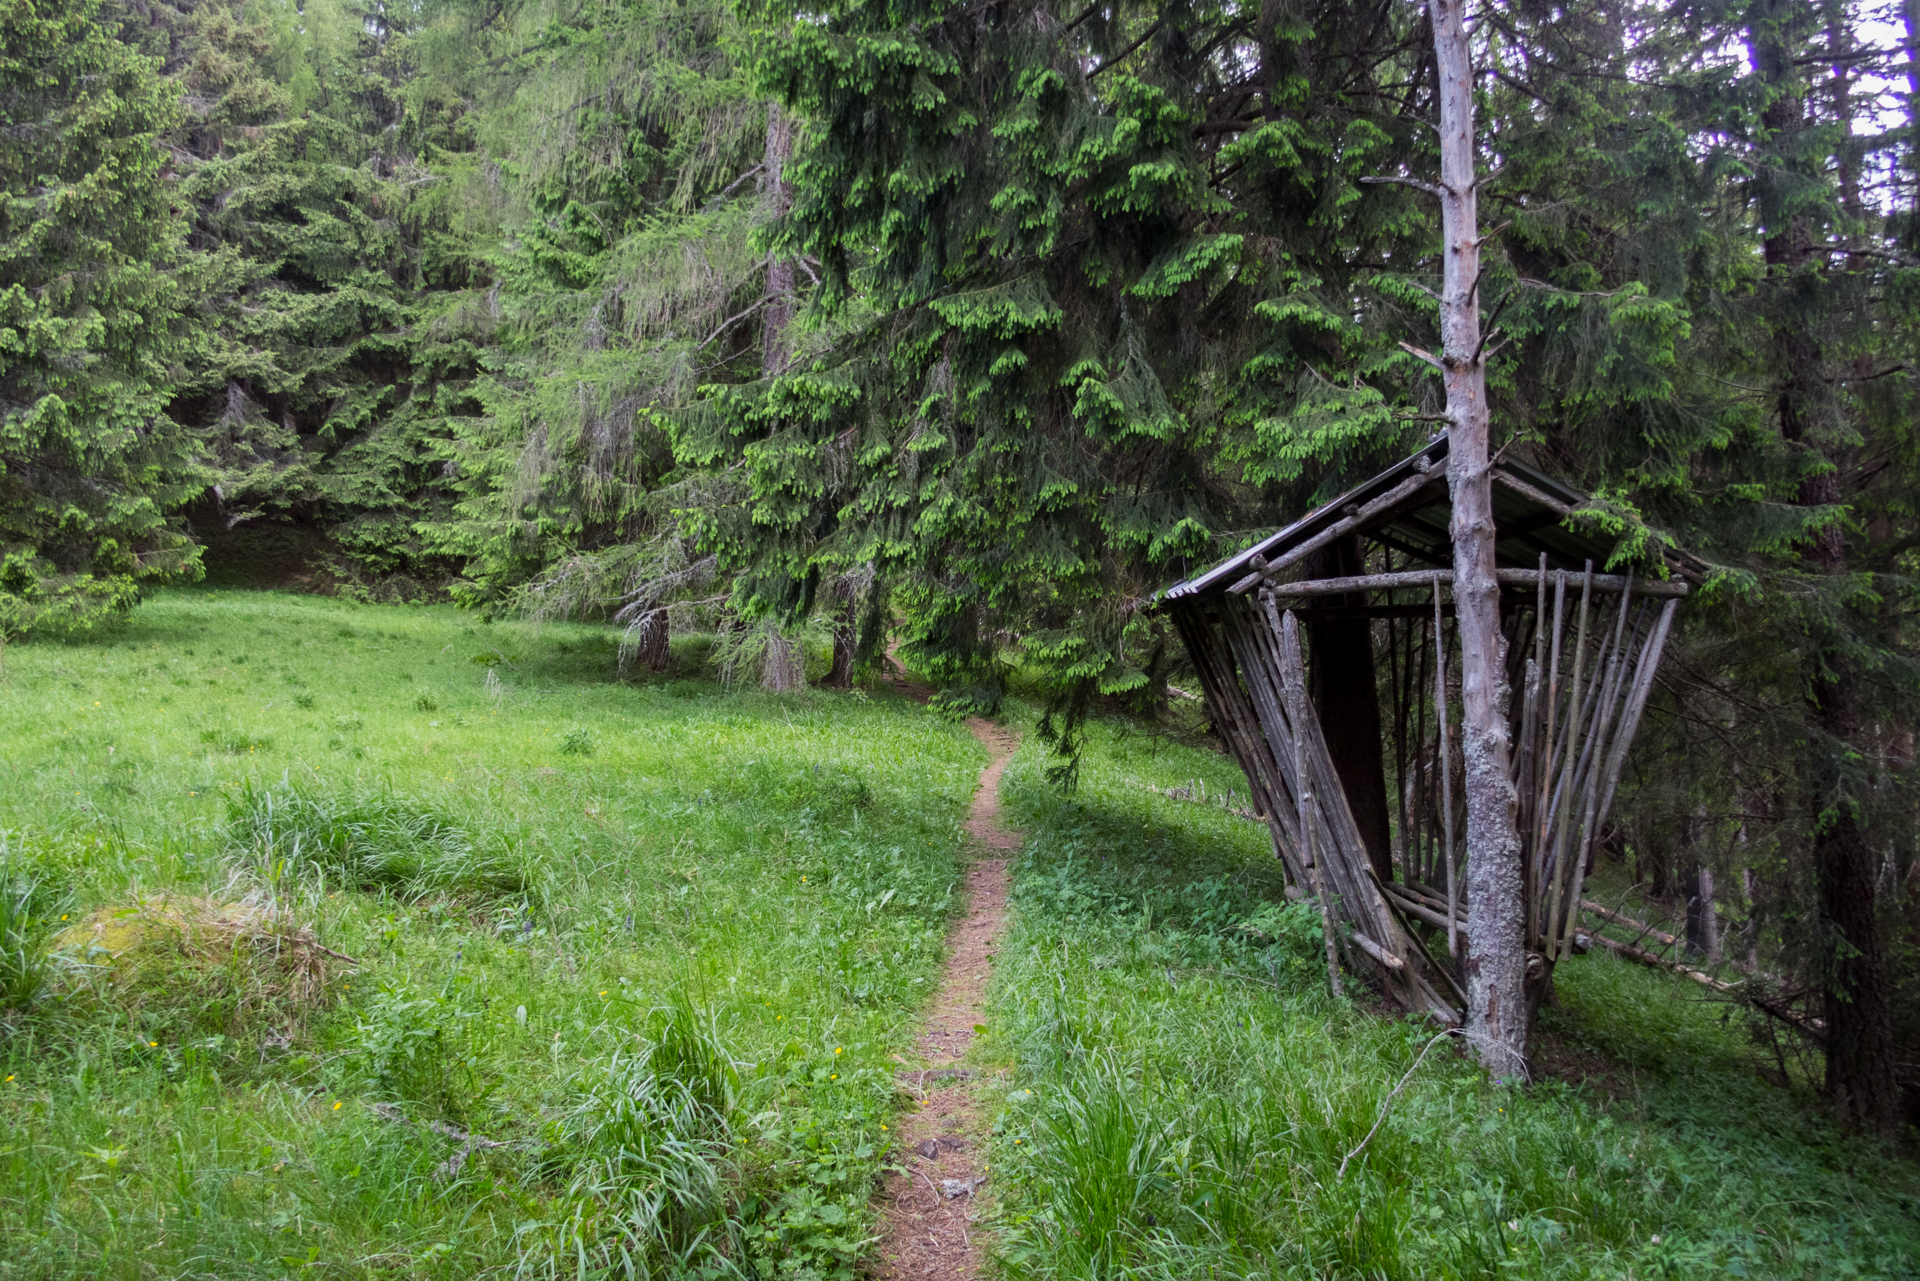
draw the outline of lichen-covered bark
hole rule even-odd
[[[1468,936],[1465,973],[1468,1002],[1466,1033],[1485,1068],[1499,1076],[1524,1074],[1529,1026],[1525,993],[1524,913],[1516,796],[1510,782],[1504,644],[1499,619],[1484,360],[1478,303],[1479,249],[1471,56],[1461,0],[1430,0],[1440,104],[1440,198],[1443,210],[1442,365],[1450,430],[1449,466],[1457,623],[1460,635],[1468,859],[1464,880]]]

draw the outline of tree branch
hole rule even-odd
[[[1359,180],[1362,184],[1379,185],[1388,184],[1409,186],[1438,198],[1443,197],[1447,194],[1443,188],[1437,185],[1414,179],[1394,176],[1363,176]]]

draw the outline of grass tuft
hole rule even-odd
[[[16,851],[17,841],[0,831],[0,1010],[30,1010],[46,992],[53,968],[49,942],[68,899],[48,872]]]
[[[300,1034],[313,1011],[329,1001],[332,976],[348,959],[321,946],[311,926],[297,922],[268,896],[257,894],[238,900],[166,895],[96,909],[67,926],[55,941],[66,995],[110,1007],[127,1026],[151,1037],[176,1041],[217,1036],[254,1043],[271,1036],[284,1046]]]
[[[247,780],[229,803],[229,838],[255,868],[263,870],[270,885],[311,874],[324,885],[392,891],[407,899],[438,892],[521,894],[529,887],[527,872],[503,853],[481,853],[465,830],[431,806],[408,797],[362,789],[340,794],[288,784],[262,788]]]

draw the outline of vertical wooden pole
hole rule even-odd
[[[1338,999],[1342,992],[1336,944],[1336,929],[1314,830],[1314,797],[1304,725],[1308,713],[1303,680],[1287,682],[1288,713],[1293,744],[1299,829],[1303,854],[1322,917],[1324,945],[1330,993]],[[1288,610],[1283,618],[1288,641],[1293,641],[1296,624],[1293,612]],[[1296,642],[1288,645],[1289,651],[1298,652]]]
[[[1579,753],[1575,750],[1583,731],[1582,682],[1587,647],[1594,562],[1587,560],[1585,566],[1569,690],[1566,742],[1563,753],[1562,777],[1556,781],[1553,807],[1554,845],[1553,862],[1555,870],[1553,893],[1558,897],[1567,881],[1565,862],[1567,844],[1568,806],[1573,788],[1573,776]],[[1549,928],[1553,929],[1560,910],[1560,903],[1550,903]]]
[[[1547,722],[1543,744],[1546,755],[1541,768],[1536,803],[1536,831],[1534,847],[1543,872],[1543,882],[1549,874],[1558,875],[1551,861],[1549,844],[1552,834],[1551,802],[1553,797],[1553,783],[1560,761],[1558,736],[1559,726],[1560,662],[1562,649],[1566,575],[1562,570],[1556,573],[1552,631],[1546,702]]]

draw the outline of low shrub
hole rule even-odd
[[[469,1039],[467,1026],[474,1013],[458,1005],[446,992],[424,995],[392,987],[383,988],[360,1012],[355,1029],[354,1051],[359,1070],[372,1094],[438,1116],[462,1120],[489,1091]]]

